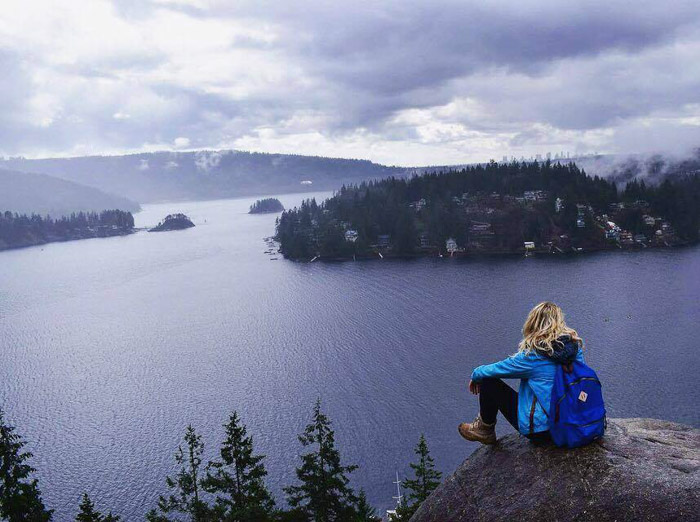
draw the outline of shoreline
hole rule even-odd
[[[145,229],[139,228],[135,228],[128,230],[120,231],[113,234],[76,237],[71,237],[42,240],[33,242],[14,245],[0,245],[0,252],[16,250],[40,246],[55,243],[64,243],[74,241],[116,237],[127,236]]]
[[[537,251],[528,253],[524,251],[517,252],[507,251],[484,251],[456,252],[452,255],[433,252],[421,252],[410,254],[396,254],[389,252],[377,252],[353,256],[323,256],[319,255],[311,259],[290,258],[279,252],[285,260],[297,263],[308,263],[315,262],[338,263],[351,261],[400,260],[411,260],[428,258],[441,259],[459,259],[464,260],[492,258],[502,259],[525,258],[569,258],[599,253],[662,251],[672,251],[694,247],[700,245],[700,241],[692,242],[688,241],[669,246],[638,246],[630,247],[590,248],[577,251],[552,252],[548,251]]]

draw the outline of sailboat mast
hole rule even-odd
[[[396,481],[393,482],[397,485],[397,496],[392,497],[396,500],[397,504],[397,507],[401,505],[401,502],[403,498],[403,496],[401,493],[400,487],[401,481],[400,481],[398,476],[398,472],[396,472]]]

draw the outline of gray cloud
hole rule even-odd
[[[700,127],[700,68],[694,58],[700,50],[700,5],[696,2],[544,2],[492,3],[443,0],[427,2],[408,1],[358,2],[344,6],[326,2],[127,1],[119,0],[96,13],[104,30],[91,33],[60,12],[51,26],[65,29],[43,39],[39,35],[13,45],[13,34],[0,35],[0,64],[10,80],[2,83],[0,151],[5,154],[74,154],[173,147],[176,138],[193,148],[242,147],[364,157],[388,163],[442,163],[565,149],[576,151],[646,151],[667,143],[694,144]],[[72,39],[72,29],[86,32]]]

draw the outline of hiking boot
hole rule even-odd
[[[483,421],[479,415],[472,423],[462,423],[458,426],[458,430],[461,436],[467,440],[481,442],[479,443],[490,445],[495,444],[497,440],[495,430],[495,423],[491,424],[488,424]]]

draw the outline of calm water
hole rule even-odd
[[[638,253],[611,253],[571,259],[451,260],[380,261],[332,264],[270,261],[262,238],[273,232],[275,215],[246,215],[251,199],[147,206],[137,217],[138,226],[153,225],[169,212],[185,211],[198,226],[185,231],[71,242],[0,253],[0,403],[30,444],[44,497],[62,522],[74,516],[81,493],[87,490],[101,505],[134,520],[154,506],[158,494],[165,491],[164,476],[173,470],[173,454],[188,422],[204,434],[209,455],[215,451],[227,413],[237,408],[254,436],[258,450],[268,455],[269,484],[279,497],[282,486],[292,482],[300,448],[295,438],[308,420],[315,399],[320,396],[335,425],[345,461],[359,463],[353,484],[364,487],[378,509],[390,507],[395,470],[404,476],[420,433],[425,433],[439,469],[449,473],[475,448],[457,437],[456,424],[476,414],[476,400],[464,390],[471,368],[514,352],[523,319],[532,304],[548,298],[561,304],[588,344],[588,360],[603,378],[609,411],[614,416],[650,416],[700,425],[698,373],[700,369],[700,249]],[[281,198],[287,207],[301,201],[300,195]]]

